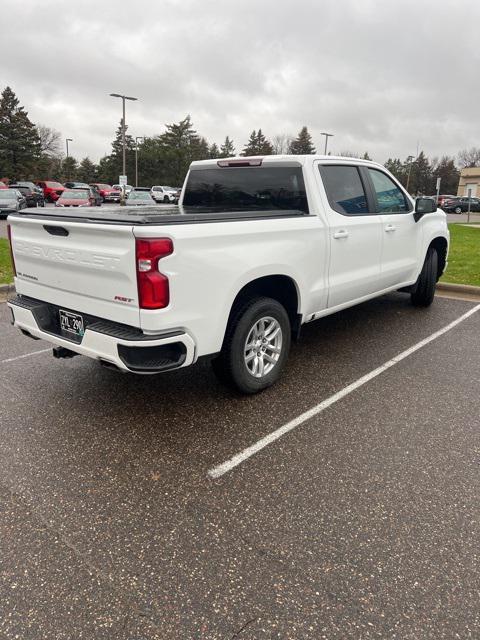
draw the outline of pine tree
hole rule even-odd
[[[404,187],[406,183],[406,174],[405,167],[399,158],[389,158],[384,165],[387,170],[391,172],[400,182]]]
[[[110,155],[110,179],[113,183],[117,183],[119,177],[123,172],[123,153],[122,130],[122,118],[116,133],[115,138],[112,143],[112,152]],[[135,159],[135,141],[131,135],[125,133],[126,163],[126,171],[127,179],[130,174],[130,183],[132,180],[134,175]],[[124,131],[128,131],[128,126],[126,126]]]
[[[0,103],[0,174],[17,180],[24,179],[31,179],[35,177],[36,164],[40,158],[40,142],[37,130],[29,118],[23,106],[19,106],[19,101],[12,89],[7,86],[1,94]]]
[[[209,148],[209,158],[213,159],[221,157],[220,156],[220,152],[218,147],[216,143],[212,143]]]
[[[94,182],[97,177],[97,168],[95,164],[86,156],[81,162],[78,168],[77,173],[78,180],[83,182],[90,183]]]
[[[303,126],[298,135],[296,139],[291,142],[290,146],[289,153],[297,155],[311,154],[315,154],[316,152],[311,136],[306,126]]]
[[[220,157],[226,158],[227,157],[231,157],[235,155],[235,149],[234,144],[232,140],[230,140],[229,136],[226,136],[224,143],[221,145],[220,152]]]
[[[61,182],[70,181],[76,181],[78,177],[77,175],[78,169],[78,165],[77,161],[74,157],[70,156],[65,158],[62,162],[61,169]]]
[[[165,181],[169,184],[176,186],[182,184],[191,162],[198,159],[208,158],[208,144],[205,138],[200,138],[197,133],[193,128],[189,114],[183,120],[176,124],[166,125],[166,132],[159,137],[160,151],[165,161]]]
[[[266,155],[273,155],[273,147],[271,143],[267,140],[261,129],[257,131],[253,130],[247,143],[242,153],[243,156]]]
[[[363,156],[362,155],[362,159],[370,161],[373,159],[369,156],[368,152],[365,152]]]
[[[432,180],[429,191],[432,194],[436,192],[436,182],[437,178],[441,178],[441,183],[440,188],[442,193],[456,193],[458,188],[460,173],[455,164],[454,159],[448,156],[443,156],[435,167],[432,173]]]

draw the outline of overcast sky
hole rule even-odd
[[[189,113],[198,132],[219,145],[228,134],[240,152],[251,130],[261,127],[268,138],[283,133],[295,135],[303,124],[308,126],[318,150],[323,149],[321,131],[335,133],[329,143],[331,151],[367,151],[376,161],[416,154],[417,140],[428,155],[455,154],[462,148],[480,145],[480,0],[135,0],[82,0],[76,3],[58,0],[1,0],[2,27],[0,41],[0,88],[11,85],[33,121],[59,130],[63,137],[72,137],[71,154],[80,159],[87,155],[96,161],[108,151],[121,115],[121,101],[108,96],[112,92],[136,96],[140,101],[127,104],[127,124],[132,135],[154,135],[162,132],[166,123],[177,121]]]

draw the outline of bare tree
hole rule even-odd
[[[477,167],[480,166],[480,148],[476,147],[472,147],[469,149],[464,149],[458,153],[458,161],[459,165],[463,168]]]
[[[288,154],[290,150],[290,146],[294,138],[292,135],[284,134],[279,134],[274,136],[272,140],[273,150],[274,155]]]
[[[40,141],[40,149],[42,153],[50,157],[59,155],[61,150],[60,142],[61,136],[60,132],[44,125],[37,125],[37,130]]]

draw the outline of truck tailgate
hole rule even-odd
[[[34,218],[16,216],[9,218],[12,245],[17,275],[14,282],[18,293],[70,309],[134,326],[139,326],[138,296],[135,266],[135,242],[132,225],[126,224],[105,225],[100,223],[53,219],[38,217]]]

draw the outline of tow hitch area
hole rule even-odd
[[[63,358],[71,358],[75,356],[80,355],[79,354],[73,351],[63,347],[54,347],[53,350],[53,356],[58,359]]]

